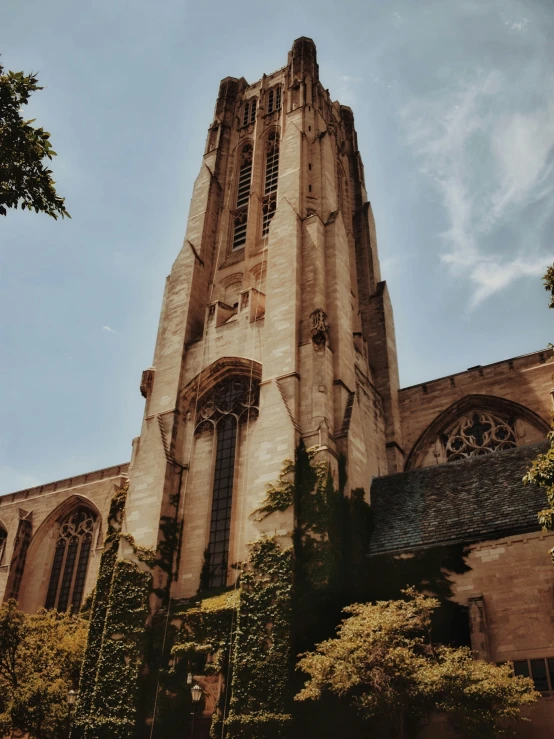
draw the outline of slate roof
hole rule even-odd
[[[534,485],[523,485],[522,479],[533,459],[539,454],[547,451],[550,442],[544,441],[519,448],[374,479],[371,489],[371,502],[374,518],[374,528],[370,545],[370,555],[418,549],[453,543],[470,543],[538,530],[537,512],[546,507],[545,491]]]

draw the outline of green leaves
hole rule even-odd
[[[3,736],[15,732],[27,733],[31,738],[54,739],[64,734],[67,717],[67,693],[69,689],[75,687],[84,650],[88,623],[80,617],[54,611],[43,611],[31,616],[23,613],[17,609],[17,604],[13,600],[0,606],[0,732]]]
[[[24,119],[21,114],[21,106],[28,104],[32,92],[43,89],[38,83],[36,75],[10,71],[6,74],[0,64],[0,215],[6,216],[8,209],[32,210],[45,213],[56,219],[60,216],[71,218],[65,207],[65,200],[57,195],[51,169],[46,168],[43,159],[51,159],[57,155],[49,142],[50,134],[41,127],[33,128],[34,119]]]
[[[538,697],[529,679],[513,677],[509,666],[499,666],[474,659],[470,649],[435,645],[428,640],[432,613],[440,606],[438,600],[420,594],[411,588],[405,591],[406,600],[378,602],[374,604],[354,604],[343,611],[349,615],[339,626],[337,638],[320,643],[315,650],[302,656],[298,667],[310,677],[296,697],[297,701],[320,700],[330,695],[335,695],[351,705],[370,726],[388,731],[387,736],[403,736],[405,725],[414,725],[419,718],[433,711],[445,712],[454,729],[464,728],[471,737],[496,736],[500,731],[505,721],[518,718],[520,707],[535,701]]]

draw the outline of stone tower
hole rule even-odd
[[[333,101],[320,82],[314,42],[305,37],[295,40],[284,67],[251,85],[243,78],[225,78],[221,83],[200,171],[194,186],[185,240],[166,283],[153,366],[143,373],[141,390],[147,401],[140,437],[134,441],[125,524],[139,546],[157,547],[168,534],[158,522],[177,521],[179,545],[174,564],[173,597],[188,597],[197,591],[202,571],[209,587],[232,583],[230,564],[244,557],[246,544],[267,533],[287,536],[293,527],[293,509],[271,516],[271,524],[256,522],[251,515],[264,497],[267,483],[276,482],[284,459],[293,459],[298,443],[319,447],[318,457],[328,460],[335,478],[342,458],[347,476],[347,489],[369,489],[371,478],[399,470],[402,457],[398,408],[398,377],[392,312],[385,283],[381,281],[373,216],[364,185],[364,176],[351,109]]]

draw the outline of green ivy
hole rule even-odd
[[[136,701],[138,676],[144,649],[145,628],[148,615],[148,599],[151,587],[151,574],[142,570],[135,562],[117,559],[121,534],[122,518],[125,506],[128,488],[125,486],[116,491],[110,506],[107,531],[96,585],[91,606],[89,635],[80,677],[79,700],[75,714],[73,735],[91,739],[122,739],[131,735],[136,722]],[[147,556],[146,549],[133,546],[139,560]]]
[[[292,664],[292,620],[293,548],[283,549],[274,538],[264,537],[251,545],[247,564],[243,567],[240,577],[241,588],[238,608],[236,633],[232,647],[232,665],[233,671],[229,712],[226,722],[226,735],[228,739],[261,739],[265,737],[284,737],[292,718],[288,711],[290,684],[289,678]]]
[[[127,484],[116,491],[112,499],[109,511],[107,529],[103,550],[100,561],[99,572],[95,588],[93,594],[90,612],[90,624],[86,650],[81,670],[79,689],[79,699],[74,720],[77,734],[81,734],[87,718],[90,714],[92,709],[92,699],[96,678],[101,647],[109,601],[110,592],[117,558],[122,521],[122,517],[125,506],[128,489]]]
[[[145,628],[149,610],[148,601],[151,585],[151,574],[139,569],[138,565],[127,560],[120,560],[116,564],[98,663],[97,675],[92,700],[92,710],[86,723],[85,739],[123,739],[132,735],[136,723],[137,707],[137,684],[145,646]]]
[[[259,508],[252,513],[256,521],[261,521],[273,512],[286,510],[294,504],[294,496],[295,490],[294,477],[295,466],[293,460],[287,459],[283,463],[280,473],[278,483],[274,485],[270,483],[266,484],[266,497]]]

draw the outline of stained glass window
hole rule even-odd
[[[209,587],[225,586],[227,579],[229,545],[231,521],[233,485],[235,458],[237,422],[233,415],[227,415],[219,423],[217,427],[217,445],[212,504],[210,535],[208,550],[210,570]]]
[[[88,509],[80,506],[70,514],[60,525],[45,604],[45,608],[55,608],[60,611],[66,611],[70,605],[76,612],[80,607],[83,595],[95,521],[95,515]]]
[[[247,377],[229,377],[216,385],[203,399],[198,409],[196,430],[197,434],[209,429],[216,432],[216,453],[212,499],[209,542],[207,548],[209,575],[207,583],[209,587],[218,587],[225,586],[227,582],[235,463],[238,424],[257,417],[259,400],[259,380]]]

